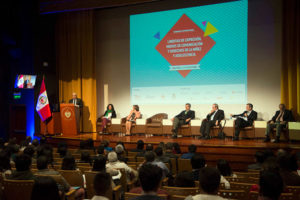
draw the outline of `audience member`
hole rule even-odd
[[[94,185],[95,196],[93,196],[91,200],[109,200],[108,196],[109,197],[111,195],[108,195],[112,192],[111,187],[111,178],[109,174],[104,172],[99,172],[99,173],[95,175],[94,181],[93,187]]]
[[[278,200],[283,190],[283,182],[282,178],[279,173],[277,173],[269,171],[261,171],[260,175],[259,184],[260,188],[259,192],[260,194],[258,200]]]
[[[279,156],[277,159],[280,169],[280,173],[283,179],[284,184],[288,186],[300,186],[300,177],[297,173],[298,166],[297,164],[297,160],[295,154],[286,154]]]
[[[178,159],[178,156],[173,153],[173,143],[169,142],[165,145],[166,151],[164,155],[165,156],[169,158],[173,158]]]
[[[265,159],[265,156],[264,152],[260,151],[257,151],[255,154],[255,163],[250,165],[248,165],[248,169],[256,170],[260,170],[261,168],[261,166]]]
[[[11,170],[10,159],[8,155],[8,154],[3,151],[1,151],[0,154],[0,172],[2,173],[3,177],[4,178],[10,175],[11,175],[12,171]]]
[[[57,153],[59,153],[60,157],[63,158],[67,155],[68,150],[66,146],[60,146],[62,147],[58,147]]]
[[[110,147],[109,146],[109,141],[107,140],[103,140],[101,143],[101,145],[103,145],[106,152],[110,152],[114,150]]]
[[[192,172],[191,173],[194,181],[199,181],[199,171],[206,166],[206,162],[204,156],[201,154],[195,154],[191,159]]]
[[[13,171],[11,175],[10,174],[9,179],[16,180],[35,180],[35,176],[33,174],[30,169],[31,163],[31,157],[26,154],[19,154],[21,155],[17,155],[15,159],[15,163],[16,171]]]
[[[62,162],[62,166],[61,169],[64,170],[75,170],[77,169],[75,161],[75,158],[73,156],[69,155],[68,155],[64,157]]]
[[[115,148],[115,152],[117,153],[118,159],[118,160],[122,162],[127,163],[128,159],[124,156],[125,152],[124,151],[124,147],[120,144],[118,144]]]
[[[223,200],[225,199],[217,195],[218,193],[220,182],[221,177],[219,171],[215,168],[209,167],[205,167],[200,170],[199,176],[200,190],[200,194],[193,196],[189,196],[185,199],[188,200]]]
[[[225,176],[230,177],[237,178],[237,175],[233,173],[231,168],[229,164],[226,160],[222,159],[219,159],[217,162],[217,168],[219,171],[221,175],[221,181],[220,183],[224,184],[226,189],[230,189],[230,185],[229,181],[226,180]]]
[[[176,154],[181,154],[181,149],[178,143],[173,143],[173,153]]]
[[[142,140],[138,140],[137,143],[137,148],[130,151],[133,152],[140,152],[144,153],[144,142]]]
[[[144,157],[145,159],[144,164],[150,164],[155,165],[159,167],[163,170],[163,176],[164,178],[168,176],[169,174],[169,170],[165,164],[163,162],[159,161],[155,161],[155,153],[151,151],[145,153],[145,157]]]
[[[190,144],[192,145],[189,145],[188,149],[188,153],[183,154],[181,157],[183,159],[190,159],[195,155],[197,148],[194,144]]]
[[[81,158],[79,162],[80,163],[87,163],[91,165],[92,167],[92,160],[90,154],[90,152],[85,150],[86,151],[82,151],[81,154]]]
[[[161,199],[157,194],[161,184],[162,179],[163,175],[162,177],[163,172],[162,172],[161,168],[155,165],[149,164],[145,164],[141,166],[139,170],[139,180],[143,191],[142,195],[135,198],[133,199],[136,200],[161,200]]]
[[[37,177],[34,184],[31,196],[31,200],[42,200],[40,199],[47,200],[61,200],[58,187],[55,180],[53,178],[45,176],[41,177]]]

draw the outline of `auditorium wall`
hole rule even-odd
[[[96,10],[95,21],[96,47],[96,68],[98,109],[97,110],[97,116],[100,116],[104,110],[104,84],[108,84],[108,101],[114,104],[118,117],[122,117],[126,116],[131,108],[130,97],[130,73],[129,30],[129,16],[132,14],[144,13],[165,10],[203,5],[208,2],[212,3],[225,2],[224,0],[203,1],[181,0],[167,0],[156,2],[133,6]],[[254,103],[254,108],[259,114],[259,118],[267,120],[273,115],[280,102],[280,86],[282,34],[282,15],[281,0],[249,0],[248,21],[248,102]],[[159,105],[155,106],[145,105],[141,105],[140,108],[145,117],[149,117],[154,114],[160,112],[165,112],[169,114],[169,118],[184,109],[184,105]],[[224,105],[220,104],[220,108],[225,110],[226,118],[228,118],[230,113],[240,113],[245,109],[245,105]],[[203,118],[211,109],[211,105],[205,105],[192,105],[192,109],[196,111],[196,117]]]

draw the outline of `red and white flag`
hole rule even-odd
[[[44,121],[50,117],[51,117],[51,113],[49,103],[45,86],[44,79],[43,79],[40,90],[40,92],[37,103],[36,108],[36,110],[40,116],[42,120],[43,121]]]

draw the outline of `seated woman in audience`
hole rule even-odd
[[[119,161],[117,156],[116,152],[110,152],[107,157],[108,161],[108,163],[106,165],[106,169],[124,169],[127,175],[127,181],[130,181],[131,178],[136,179],[137,177],[137,171],[128,166],[126,163],[122,162]]]
[[[178,143],[173,143],[173,153],[176,154],[181,154],[181,149]]]
[[[58,187],[55,180],[53,178],[44,176],[42,177],[37,177],[35,182],[33,188],[31,196],[31,200],[42,200],[40,199],[47,200],[61,200]]]
[[[10,159],[9,157],[5,152],[1,151],[0,154],[0,171],[3,177],[4,178],[9,177],[7,176],[11,175],[12,171],[11,170]]]
[[[63,158],[62,165],[61,169],[64,170],[79,170],[76,165],[75,160],[75,158],[73,157],[74,156],[68,155]]]
[[[224,184],[226,189],[230,189],[230,184],[226,179],[225,177],[230,177],[237,178],[237,175],[233,173],[231,168],[228,162],[229,161],[227,161],[223,159],[219,159],[217,162],[217,168],[219,171],[221,175],[221,183]]]
[[[181,172],[177,174],[174,181],[174,186],[177,187],[195,187],[195,181],[194,181],[191,173],[187,172]]]
[[[126,119],[126,135],[130,135],[131,133],[131,129],[132,123],[135,123],[136,119],[137,119],[141,118],[141,114],[139,110],[139,106],[137,105],[133,105],[133,109],[130,112]]]
[[[107,124],[110,123],[112,118],[116,118],[116,114],[113,104],[109,104],[107,107],[107,108],[104,114],[101,118],[102,118],[102,131],[101,129],[100,133],[104,133],[106,132]]]

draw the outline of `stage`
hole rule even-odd
[[[143,140],[146,144],[150,143],[154,145],[154,149],[160,142],[168,143],[166,142],[177,142],[181,146],[181,150],[183,153],[187,151],[189,145],[193,144],[197,146],[197,151],[205,156],[208,165],[214,165],[218,159],[225,159],[229,161],[233,169],[241,171],[246,170],[247,165],[254,162],[254,155],[256,151],[260,150],[262,151],[268,149],[275,151],[281,148],[295,152],[300,150],[300,143],[290,143],[286,142],[276,143],[264,143],[262,139],[248,139],[237,141],[233,141],[229,138],[222,140],[216,138],[209,140],[200,140],[190,137],[185,137],[174,139],[170,137],[158,136],[147,137],[143,135],[141,136],[137,135],[131,136],[105,135],[99,135],[96,133],[87,133],[83,134],[79,134],[73,137],[53,136],[47,137],[49,143],[55,146],[60,142],[66,142],[69,148],[78,148],[80,141],[85,140],[89,138],[93,138],[95,147],[99,146],[102,140],[107,140],[110,142],[110,146],[114,147],[118,141],[122,141],[124,143],[127,150],[134,149],[138,140]]]

